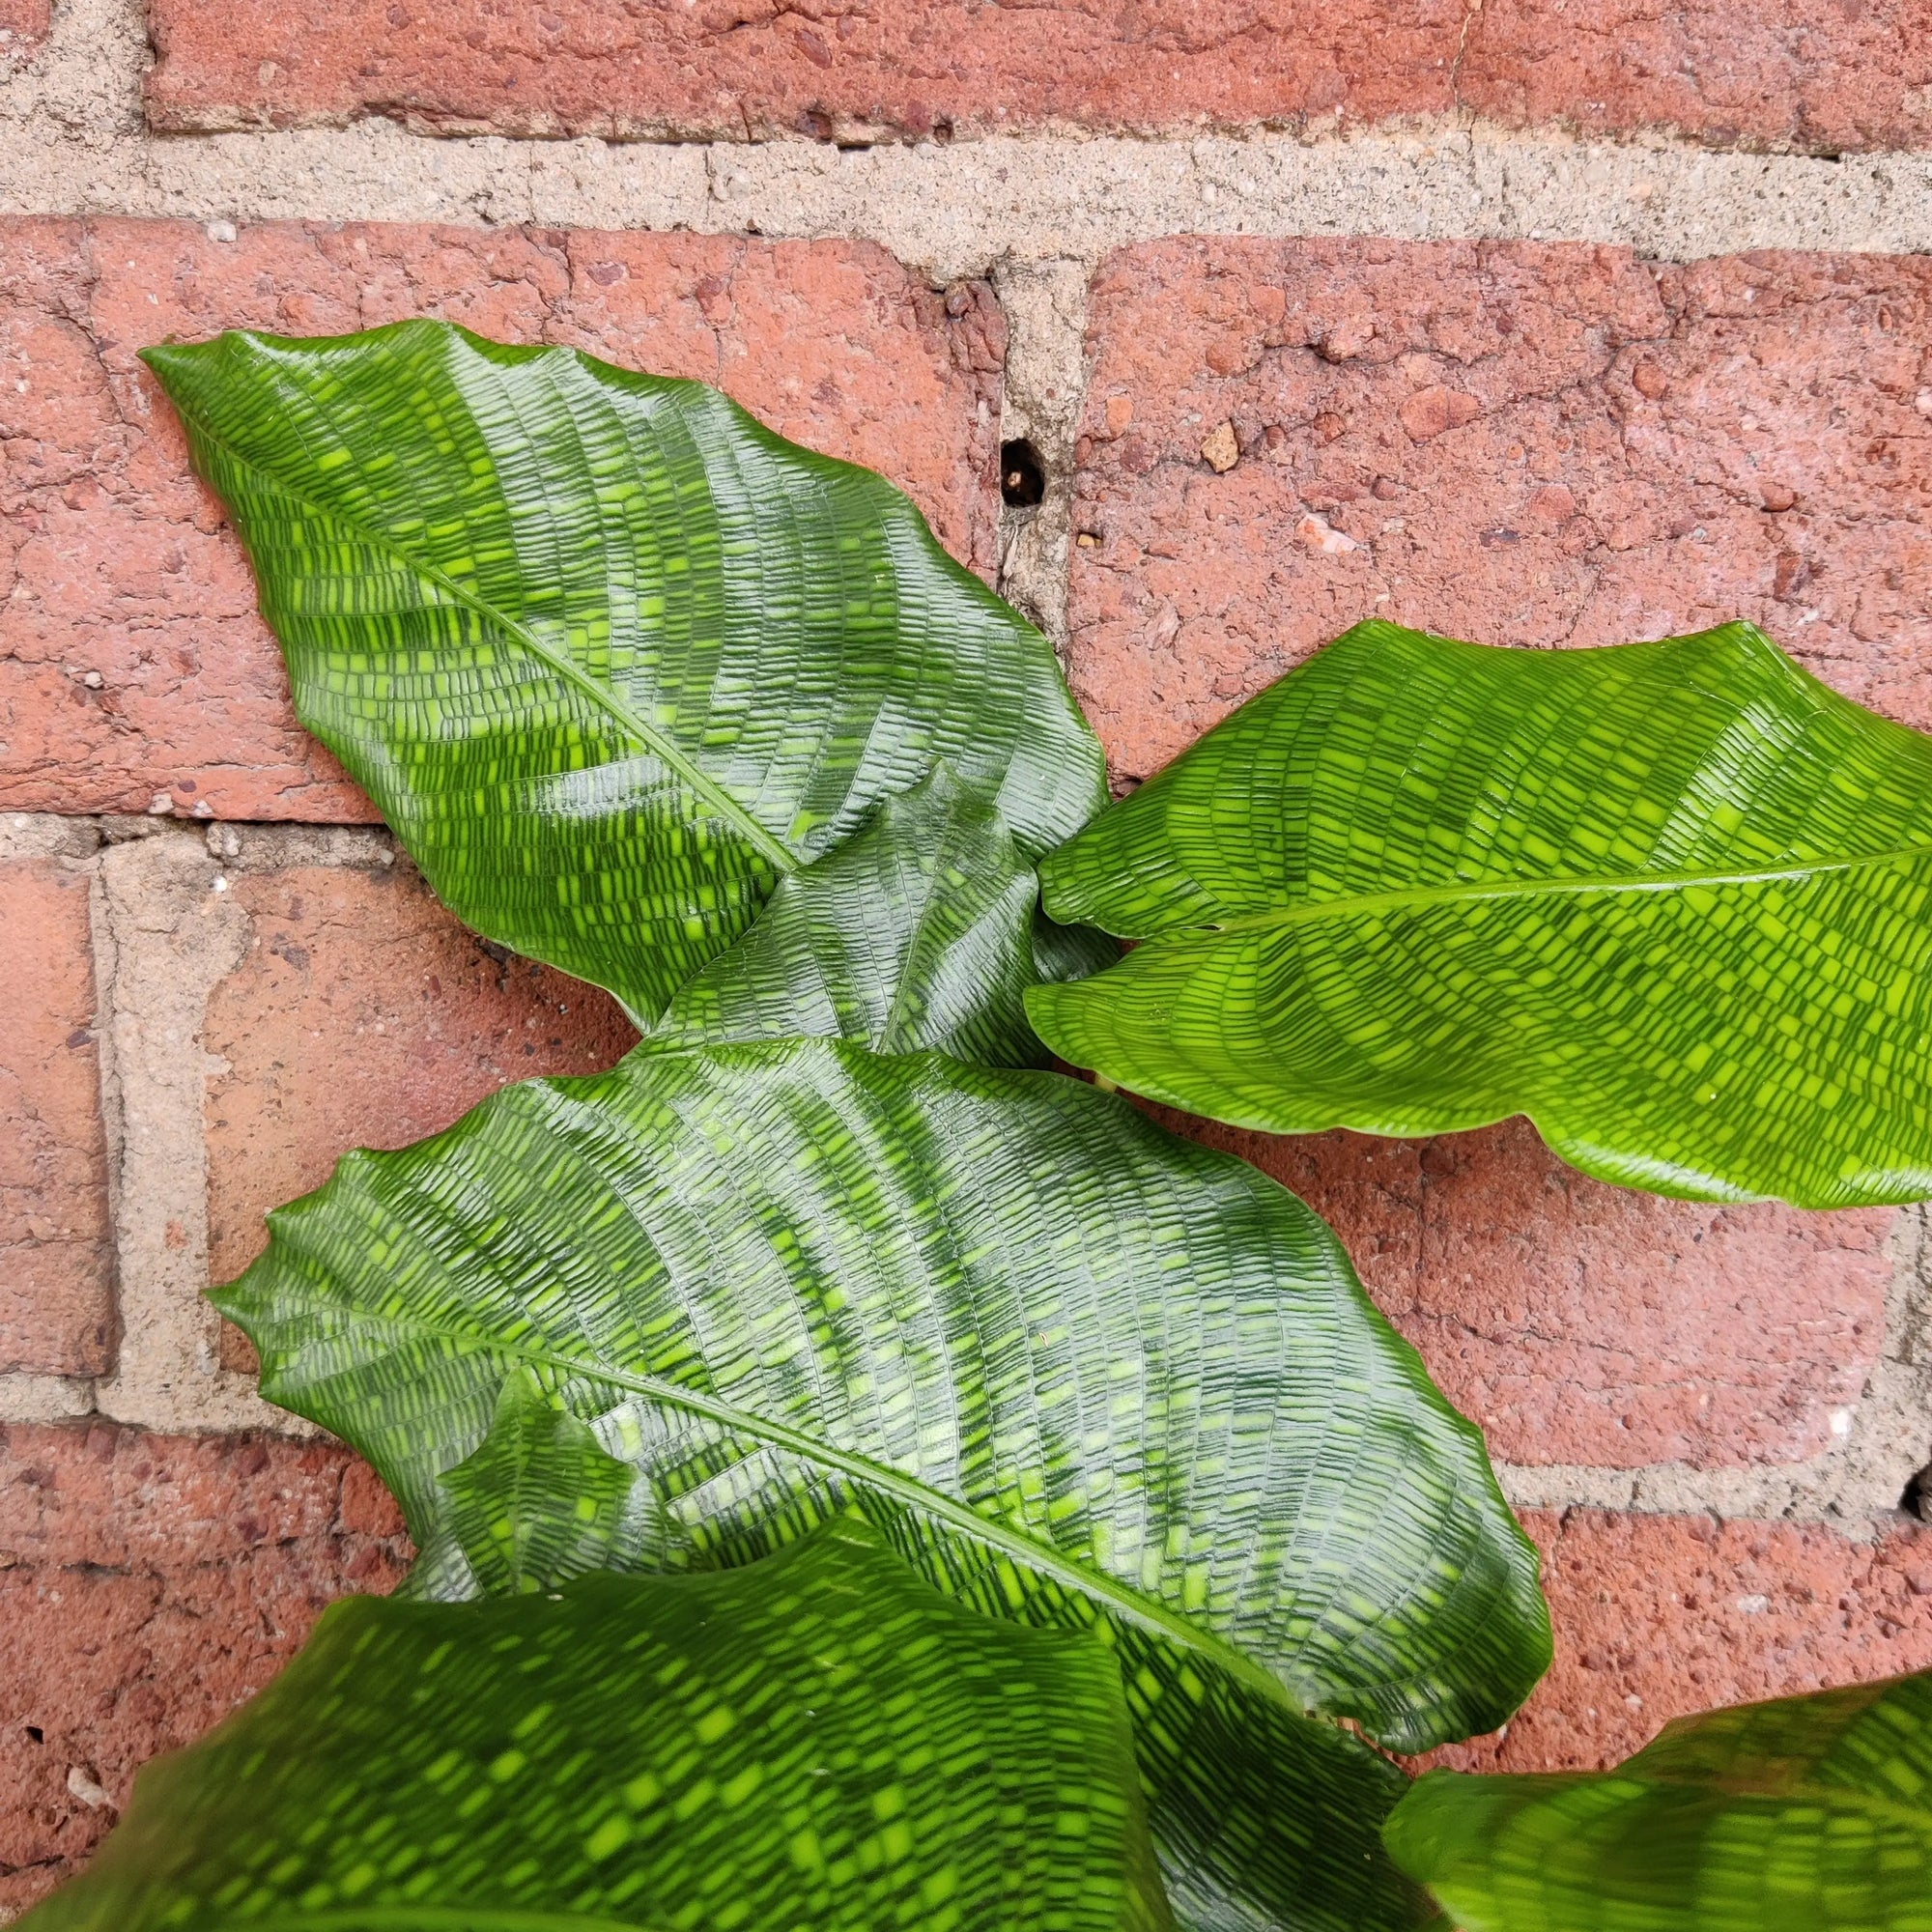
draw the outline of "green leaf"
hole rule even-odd
[[[584,1577],[561,1595],[456,1605],[351,1598],[328,1608],[305,1650],[273,1684],[200,1744],[142,1771],[128,1814],[83,1875],[28,1917],[33,1932],[156,1932],[183,1926],[408,1932],[588,1932],[625,1926],[784,1932],[1013,1927],[1015,1932],[1156,1932],[1171,1924],[1148,1839],[1124,1705],[1114,1662],[1097,1643],[962,1613],[888,1553],[862,1524],[838,1522],[750,1570],[675,1578]]]
[[[144,353],[184,418],[195,466],[227,503],[256,567],[264,613],[284,644],[299,716],[363,784],[448,906],[489,937],[611,989],[648,1026],[681,981],[742,933],[779,881],[839,847],[880,804],[950,761],[963,785],[995,806],[1023,852],[1037,855],[1074,832],[1104,799],[1100,750],[1070,700],[1048,642],[943,552],[907,497],[872,473],[788,444],[709,387],[621,371],[573,350],[502,347],[444,324],[417,320],[349,337],[298,341],[244,332]]]
[[[647,1569],[744,1562],[844,1506],[863,1508],[933,1580],[990,1612],[1103,1630],[1121,1649],[1163,1851],[1199,1925],[1406,1923],[1416,1903],[1376,1856],[1375,1826],[1402,1780],[1352,1739],[1302,1716],[1350,1717],[1405,1749],[1494,1726],[1524,1695],[1549,1656],[1534,1554],[1497,1492],[1476,1432],[1442,1402],[1416,1357],[1369,1305],[1332,1235],[1299,1201],[1238,1160],[1168,1135],[1116,1097],[1053,1074],[974,1068],[933,1054],[886,1058],[842,1041],[793,1041],[671,1053],[646,1044],[610,1074],[503,1089],[443,1135],[399,1153],[351,1153],[327,1188],[273,1215],[269,1253],[217,1301],[262,1350],[265,1394],[343,1435],[369,1456],[405,1506],[433,1595],[473,1590],[440,1477],[485,1437],[506,1375],[531,1370],[659,1501],[611,1560]]]
[[[781,883],[748,934],[680,987],[652,1037],[663,1044],[692,1046],[736,1039],[843,1036],[892,1054],[932,1049],[989,1065],[1042,1065],[1047,1055],[1025,1018],[1022,1000],[1028,985],[1097,970],[1120,954],[1113,941],[1084,928],[1061,929],[1038,918],[1037,876],[991,805],[962,788],[944,766],[914,791],[883,803],[872,822],[832,853]]]
[[[1470,1932],[1916,1932],[1932,1925],[1932,1672],[1859,1687],[1724,1710],[1679,1720],[1611,1774],[1486,1776],[1433,1772],[1417,1783],[1391,1818],[1385,1833],[1394,1856]]]
[[[551,1589],[572,1577],[609,1567],[621,1541],[638,1541],[636,1530],[625,1536],[624,1514],[636,1487],[637,1469],[605,1452],[591,1430],[548,1396],[534,1374],[524,1368],[506,1378],[489,1434],[472,1455],[439,1478],[448,1499],[450,1530],[485,1594],[526,1593]],[[656,1506],[646,1491],[645,1507]]]
[[[1048,912],[1146,942],[1102,977],[1027,995],[1033,1024],[1057,1053],[1131,1090],[1248,1127],[1429,1135],[1527,1114],[1558,1155],[1598,1178],[1694,1199],[1778,1198],[1820,1208],[1918,1199],[1932,1190],[1932,745],[1835,696],[1745,624],[1657,643],[1559,652],[1490,649],[1368,622],[1261,695],[1041,867]]]

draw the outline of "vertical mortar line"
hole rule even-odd
[[[1088,373],[1086,340],[1090,263],[1076,258],[1017,259],[1009,256],[993,266],[992,280],[1006,316],[1009,332],[1000,431],[1001,441],[1029,440],[1040,457],[1044,477],[1043,500],[1032,509],[1001,508],[999,590],[1051,639],[1064,661],[1068,642],[1068,602],[1075,439],[1085,399]]]
[[[114,1228],[122,1334],[115,1373],[96,1385],[98,1406],[112,1419],[171,1432],[289,1427],[289,1419],[259,1400],[248,1378],[226,1372],[218,1364],[216,1317],[202,1297],[208,1272],[207,1159],[203,1122],[207,1060],[200,1039],[209,996],[244,954],[249,927],[202,835],[162,823],[147,836],[109,845],[100,867],[111,978],[105,990],[103,1039],[110,1037],[120,1132]]]

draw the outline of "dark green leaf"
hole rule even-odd
[[[943,767],[914,791],[882,804],[870,824],[827,856],[781,882],[750,932],[681,986],[652,1037],[685,1047],[735,1039],[844,1036],[892,1054],[932,1048],[984,1065],[1042,1065],[1046,1054],[1026,1020],[1021,1000],[1028,985],[1097,970],[1120,953],[1113,941],[1083,928],[1061,929],[1037,917],[1037,878],[991,805],[966,790]]]
[[[639,1542],[637,1530],[626,1531],[624,1517],[637,1486],[637,1468],[608,1454],[587,1426],[548,1396],[534,1374],[523,1368],[506,1378],[489,1434],[469,1457],[439,1478],[448,1500],[449,1527],[480,1587],[487,1594],[526,1593],[554,1588],[568,1578],[611,1566],[618,1547]],[[656,1510],[655,1499],[645,1490],[639,1498],[645,1511]]]
[[[942,551],[908,499],[874,474],[785,443],[711,388],[617,370],[571,349],[509,348],[421,320],[342,338],[297,341],[242,332],[145,353],[185,420],[195,464],[233,512],[289,662],[298,712],[367,789],[446,904],[488,936],[611,989],[647,1025],[680,982],[742,933],[778,881],[838,848],[884,799],[913,787],[946,758],[966,787],[995,805],[1022,850],[1035,855],[1070,835],[1102,801],[1101,760],[1044,639]]]
[[[1470,1932],[1908,1932],[1932,1927],[1932,1672],[1861,1687],[1729,1709],[1680,1720],[1611,1774],[1493,1776],[1433,1773],[1420,1781],[1391,1818],[1386,1834],[1394,1857]]]
[[[368,1453],[406,1507],[432,1594],[473,1590],[439,1477],[484,1439],[505,1376],[527,1368],[640,1477],[663,1511],[632,1514],[611,1561],[648,1568],[743,1562],[848,1504],[867,1510],[935,1581],[993,1612],[1104,1629],[1121,1647],[1164,1850],[1199,1926],[1399,1924],[1415,1904],[1375,1857],[1374,1825],[1401,1779],[1352,1740],[1300,1715],[1350,1716],[1404,1748],[1494,1726],[1519,1702],[1548,1658],[1534,1555],[1496,1491],[1476,1433],[1445,1405],[1411,1351],[1370,1307],[1331,1234],[1300,1202],[1239,1161],[1170,1136],[1114,1096],[1050,1074],[976,1069],[934,1055],[885,1058],[845,1042],[797,1041],[672,1053],[647,1044],[609,1075],[504,1089],[441,1137],[396,1154],[352,1153],[327,1188],[271,1216],[271,1249],[219,1302],[262,1349],[265,1391]]]
[[[600,1927],[811,1932],[1013,1927],[1015,1932],[1155,1932],[1171,1923],[1153,1865],[1118,1673],[1101,1646],[1067,1634],[1023,1630],[959,1610],[885,1551],[864,1524],[838,1522],[752,1569],[674,1578],[587,1577],[560,1595],[456,1606],[354,1597],[328,1609],[306,1649],[276,1682],[198,1746],[144,1769],[129,1811],[86,1873],[28,1918],[34,1932],[144,1932],[246,1926],[407,1932],[594,1932]]]
[[[1049,912],[1147,942],[1099,979],[1028,994],[1033,1024],[1059,1054],[1135,1091],[1239,1124],[1295,1133],[1338,1126],[1423,1136],[1526,1113],[1561,1157],[1603,1179],[1697,1199],[1780,1198],[1814,1208],[1918,1199],[1932,1183],[1932,742],[1836,696],[1744,624],[1657,643],[1549,652],[1491,649],[1366,623],[1256,698],[1041,867]]]

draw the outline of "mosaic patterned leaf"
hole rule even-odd
[[[671,1053],[647,1043],[607,1075],[503,1089],[445,1134],[400,1153],[352,1153],[327,1188],[274,1214],[269,1254],[216,1300],[262,1350],[265,1392],[361,1448],[402,1501],[423,1553],[417,1587],[435,1596],[476,1589],[450,1520],[444,1474],[484,1441],[506,1375],[533,1371],[663,1507],[632,1515],[611,1561],[648,1570],[745,1562],[846,1506],[863,1509],[932,1580],[991,1613],[1101,1630],[1121,1652],[1159,1841],[1187,1923],[1341,1927],[1410,1923],[1419,1902],[1379,1857],[1375,1830],[1401,1776],[1348,1735],[1302,1714],[1354,1718],[1390,1744],[1414,1749],[1500,1722],[1548,1663],[1548,1633],[1532,1550],[1500,1498],[1480,1442],[1365,1298],[1334,1236],[1300,1202],[1240,1161],[1169,1135],[1116,1097],[1053,1074],[975,1068],[932,1054],[886,1058],[846,1042],[796,1041]]]
[[[573,1577],[611,1567],[615,1550],[638,1536],[624,1521],[628,1510],[654,1511],[656,1500],[638,1486],[636,1467],[608,1454],[589,1428],[548,1396],[534,1373],[524,1368],[505,1378],[489,1433],[469,1459],[440,1475],[452,1533],[484,1594],[518,1594],[553,1589]]]
[[[1041,867],[1049,912],[1144,942],[1101,978],[1027,994],[1033,1024],[1056,1052],[1136,1092],[1248,1127],[1429,1135],[1527,1114],[1558,1155],[1601,1179],[1695,1199],[1778,1198],[1817,1208],[1915,1200],[1932,1189],[1932,742],[1835,696],[1745,624],[1656,643],[1549,652],[1483,648],[1368,622],[1253,700]]]
[[[1118,1671],[1102,1646],[1072,1634],[1022,1629],[963,1611],[921,1580],[862,1524],[838,1521],[752,1569],[673,1578],[586,1577],[560,1594],[457,1605],[351,1598],[327,1610],[309,1644],[278,1680],[199,1745],[142,1771],[128,1813],[84,1874],[28,1917],[33,1932],[154,1932],[184,1925],[493,1932],[586,1932],[625,1926],[784,1932],[1012,1927],[1014,1932],[1157,1932],[1172,1924],[1151,1849]]]
[[[487,936],[612,990],[646,1026],[681,981],[743,932],[779,881],[838,847],[885,798],[908,790],[947,759],[967,788],[996,806],[1021,850],[1035,856],[1069,836],[1104,801],[1101,753],[1066,692],[1049,643],[940,549],[910,500],[876,475],[786,443],[710,387],[618,370],[573,350],[503,347],[446,325],[418,320],[346,337],[298,341],[242,332],[145,354],[185,421],[193,461],[234,514],[289,663],[298,715],[368,791],[447,905]]]
[[[1393,1854],[1468,1932],[1921,1932],[1932,1923],[1932,1672],[1880,1683],[1703,1714],[1672,1723],[1648,1747],[1609,1774],[1482,1776],[1435,1772],[1418,1782],[1385,1831]]]
[[[1120,955],[1114,941],[1085,928],[1061,928],[1037,914],[1037,877],[991,805],[964,790],[944,767],[913,791],[884,804],[867,826],[826,857],[781,882],[752,929],[679,989],[652,1037],[679,1047],[753,1038],[843,1036],[891,1054],[934,1049],[987,1065],[1041,1065],[1049,1058],[1024,1016],[1026,987],[1096,971]]]

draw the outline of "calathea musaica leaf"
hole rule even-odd
[[[1137,1092],[1239,1124],[1293,1133],[1341,1126],[1392,1135],[1430,1135],[1526,1113],[1561,1157],[1602,1179],[1698,1199],[1779,1198],[1817,1208],[1913,1200],[1932,1192],[1932,742],[1838,697],[1745,624],[1656,643],[1546,652],[1488,648],[1365,623],[1243,707],[1043,865],[1046,910],[1142,942],[1122,964],[1087,982],[1028,992],[1034,1026],[1059,1054]]]
[[[258,1926],[291,1932],[583,1932],[621,1927],[810,1932],[1009,1927],[1015,1932],[1158,1932],[1171,1924],[1148,1834],[1126,1711],[1113,1659],[1090,1638],[1002,1624],[961,1609],[914,1575],[865,1524],[843,1520],[747,1569],[672,1577],[588,1576],[560,1592],[459,1605],[356,1597],[334,1605],[286,1672],[200,1744],[143,1769],[128,1812],[86,1872],[27,1918],[34,1932],[146,1932]]]
[[[185,421],[194,463],[234,515],[289,665],[298,713],[369,792],[445,903],[484,935],[612,990],[646,1029],[682,982],[741,934],[779,883],[839,849],[888,801],[949,763],[958,784],[996,813],[1027,860],[1066,838],[1104,800],[1101,752],[1068,695],[1048,642],[942,550],[908,498],[875,474],[788,444],[710,387],[619,370],[572,349],[504,347],[447,325],[417,320],[341,338],[293,340],[242,332],[145,353]]]
[[[1119,958],[1118,945],[1091,929],[1061,927],[1037,914],[1037,877],[993,806],[966,789],[944,765],[910,793],[882,802],[869,821],[841,846],[781,883],[749,931],[679,987],[652,1037],[669,1045],[804,1037],[851,1037],[885,1053],[936,1050],[989,1065],[1039,1065],[1048,1057],[1025,1018],[1023,996],[1031,984],[1080,977]]]
[[[990,1613],[1100,1630],[1119,1651],[1176,1906],[1190,1925],[1378,1926],[1411,1922],[1417,1900],[1376,1856],[1374,1826],[1402,1786],[1394,1769],[1321,1718],[1349,1718],[1404,1749],[1492,1727],[1520,1701],[1549,1654],[1534,1554],[1497,1492],[1476,1432],[1442,1402],[1414,1354],[1373,1311],[1330,1233],[1300,1202],[1239,1161],[1170,1136],[1118,1098],[1054,1074],[976,1068],[936,1055],[881,1056],[847,1042],[802,1040],[668,1050],[647,1042],[608,1075],[506,1088],[443,1135],[399,1153],[352,1153],[327,1188],[272,1215],[269,1253],[216,1301],[262,1350],[264,1393],[352,1440],[397,1492],[423,1551],[415,1588],[468,1595],[507,1541],[460,1509],[509,1378],[528,1377],[639,1478],[620,1507],[592,1484],[612,1565],[648,1571],[746,1562],[841,1507],[863,1509],[931,1579]]]
[[[1677,1720],[1623,1765],[1605,1774],[1476,1776],[1437,1772],[1421,1778],[1391,1818],[1385,1833],[1398,1861],[1430,1888],[1464,1932],[1910,1932],[1932,1925],[1932,1672],[1716,1712]]]

